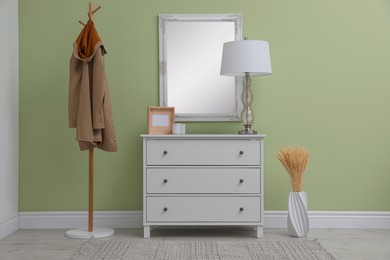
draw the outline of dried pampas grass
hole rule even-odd
[[[285,148],[280,148],[279,152],[276,153],[277,158],[279,159],[281,163],[287,171],[289,175],[291,184],[292,184],[292,188],[294,192],[302,192],[303,180],[303,175],[308,163],[308,152],[302,147],[294,147],[288,146]]]

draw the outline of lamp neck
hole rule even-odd
[[[251,85],[251,78],[249,72],[245,72],[245,75],[243,80],[244,82],[244,87],[250,87]]]

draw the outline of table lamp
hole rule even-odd
[[[257,131],[250,129],[254,121],[254,114],[250,107],[252,100],[252,93],[250,88],[251,84],[251,76],[260,76],[272,74],[272,71],[270,57],[269,45],[267,41],[255,40],[246,40],[234,41],[224,43],[223,48],[221,68],[220,74],[224,76],[243,76],[243,90],[242,95],[243,109],[241,115],[241,119],[245,129],[239,131],[239,134],[257,134]]]

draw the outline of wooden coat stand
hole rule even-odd
[[[100,238],[112,236],[114,234],[114,230],[109,228],[94,228],[94,150],[93,148],[89,150],[89,183],[88,216],[88,229],[74,229],[66,231],[66,236],[72,238],[84,239],[95,238]],[[98,11],[102,6],[98,6],[94,11],[93,8],[92,2],[89,2],[88,17],[92,22],[94,18],[94,13]],[[85,26],[86,24],[81,21],[78,22]]]

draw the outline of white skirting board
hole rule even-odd
[[[88,212],[77,211],[77,212],[68,211],[66,212],[20,212],[20,229],[58,229],[81,228],[87,227],[88,223]],[[97,227],[122,228],[142,228],[142,211],[94,211],[94,226]]]
[[[368,212],[316,211],[309,211],[310,228],[345,228],[378,229],[390,229],[390,212]],[[20,212],[20,229],[59,229],[82,228],[87,226],[87,212]],[[122,228],[142,228],[142,211],[107,211],[101,212],[97,211],[94,215],[94,225],[97,227]],[[264,218],[264,228],[287,228],[287,211],[265,211]]]
[[[9,220],[2,223],[0,223],[0,239],[1,239],[9,235],[18,230],[19,230],[19,216],[15,216]]]
[[[86,212],[20,212],[18,216],[0,224],[0,240],[19,229],[60,229],[83,228],[87,226],[88,217]],[[309,211],[310,228],[345,228],[378,229],[390,229],[390,212],[371,212],[315,211]],[[106,211],[102,212],[95,212],[94,217],[94,225],[97,227],[122,228],[142,228],[142,211]],[[287,228],[287,211],[265,211],[264,218],[264,228]]]
[[[308,212],[310,224],[310,228],[344,228],[367,229],[390,229],[390,212],[376,212],[366,211],[362,212],[342,211],[310,211]],[[265,228],[287,228],[287,211],[265,211]]]

